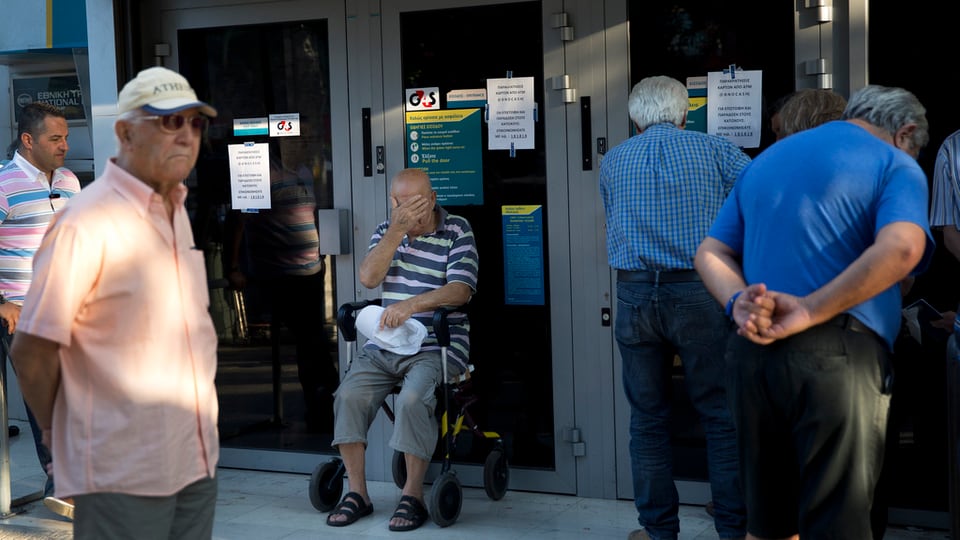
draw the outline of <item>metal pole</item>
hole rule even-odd
[[[9,441],[9,426],[7,406],[6,385],[6,355],[4,354],[0,360],[3,364],[0,367],[0,424],[2,424],[2,433],[0,433],[0,448],[2,448],[2,454],[0,454],[0,518],[8,518],[11,514],[11,483],[10,464]]]
[[[9,427],[6,368],[8,356],[7,352],[6,341],[0,339],[0,358],[3,358],[0,362],[0,422],[2,429],[0,436],[0,519],[5,519],[14,515],[19,512],[21,506],[41,499],[45,496],[43,489],[12,500],[11,489],[11,483]],[[11,509],[16,507],[16,511]]]

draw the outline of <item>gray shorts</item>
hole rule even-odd
[[[410,356],[404,356],[381,350],[362,350],[352,362],[335,394],[334,406],[335,422],[333,445],[361,442],[366,446],[368,429],[374,420],[381,404],[396,385],[403,383],[393,408],[395,416],[393,434],[389,443],[392,449],[430,461],[435,451],[439,427],[435,417],[436,399],[435,390],[442,380],[441,356],[439,351],[426,351]]]

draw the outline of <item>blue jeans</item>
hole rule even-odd
[[[674,356],[679,355],[683,365],[686,390],[704,428],[707,446],[708,467],[715,513],[715,526],[720,538],[744,537],[746,530],[746,512],[741,492],[735,431],[726,399],[724,350],[733,327],[722,308],[699,281],[657,284],[619,281],[617,286],[618,310],[615,325],[615,334],[623,362],[623,383],[626,397],[631,407],[630,450],[635,502],[639,521],[651,538],[657,540],[675,540],[679,535],[678,496],[672,473],[672,456],[669,425],[671,413],[672,371]]]
[[[42,432],[29,406],[24,403],[34,442],[38,459],[43,470],[47,472],[47,467],[52,461],[52,456],[50,451],[42,442]],[[4,325],[0,325],[0,359],[2,363],[4,385],[6,382],[6,364],[12,340],[12,335],[8,333]],[[52,475],[48,474],[44,489],[44,496],[52,496],[54,493],[54,483]]]

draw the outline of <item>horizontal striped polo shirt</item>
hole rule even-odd
[[[315,214],[317,207],[312,178],[304,180],[285,172],[271,174],[271,208],[248,216],[247,230],[250,236],[249,246],[255,273],[262,277],[272,277],[288,275],[301,276],[315,275],[322,268],[319,250],[319,237]]]
[[[64,167],[56,169],[50,184],[45,173],[37,169],[17,152],[13,160],[0,169],[0,293],[8,300],[21,304],[32,280],[32,260],[55,212],[59,211],[71,197],[80,191],[80,183],[74,173]]]
[[[441,207],[439,225],[436,231],[411,239],[407,239],[398,247],[382,285],[382,298],[384,307],[423,293],[435,290],[451,282],[461,282],[470,287],[471,291],[476,291],[478,264],[478,256],[473,231],[468,221],[462,217],[450,214]],[[464,313],[453,313],[449,315],[451,344],[448,350],[448,357],[464,371],[469,357],[469,321]],[[425,325],[429,334],[421,347],[421,351],[440,350],[432,326],[433,311],[413,314],[414,318]],[[371,239],[369,249],[373,249],[380,241],[389,227],[389,220],[378,226]],[[364,348],[379,348],[374,344],[368,341]]]

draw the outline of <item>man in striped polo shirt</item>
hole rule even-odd
[[[7,357],[12,336],[15,331],[24,297],[31,283],[33,257],[52,218],[81,187],[75,174],[63,166],[68,148],[68,125],[64,114],[59,108],[46,103],[36,102],[27,105],[20,111],[18,137],[11,146],[17,147],[12,159],[0,171],[0,319],[2,326],[0,341],[3,357]],[[62,501],[53,497],[53,477],[49,474],[44,489],[45,503],[52,511],[72,519],[73,505],[68,501]],[[31,411],[27,406],[27,413],[41,466],[48,472],[51,461],[50,451],[41,441],[41,432]]]
[[[423,499],[423,479],[436,445],[438,431],[434,413],[436,402],[434,391],[442,377],[441,356],[431,325],[432,312],[440,306],[458,306],[467,303],[476,289],[478,258],[473,231],[466,219],[448,213],[436,203],[437,196],[426,173],[418,169],[403,169],[393,177],[390,194],[391,216],[373,234],[368,252],[360,267],[360,282],[370,290],[382,285],[383,310],[379,328],[397,328],[413,317],[428,328],[428,336],[417,353],[410,355],[397,354],[368,342],[352,363],[337,391],[334,404],[335,422],[333,445],[338,448],[345,466],[350,490],[326,520],[329,526],[346,526],[373,512],[365,481],[364,458],[367,432],[381,404],[394,386],[402,382],[402,389],[396,400],[394,431],[389,446],[404,453],[407,476],[399,505],[389,523],[390,531],[406,531],[419,528],[428,518]],[[452,314],[448,355],[452,372],[462,372],[466,367],[469,329],[465,315]]]

